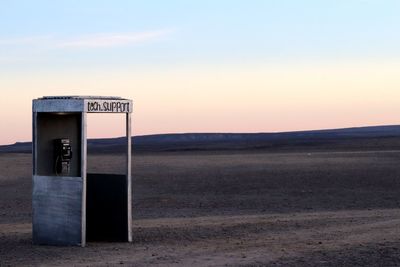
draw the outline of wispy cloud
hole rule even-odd
[[[102,48],[134,45],[163,39],[172,34],[175,31],[172,29],[168,29],[164,30],[124,33],[107,33],[95,34],[66,38],[58,38],[54,36],[34,36],[19,38],[0,39],[0,46],[39,46],[53,48]]]
[[[173,32],[172,30],[161,30],[157,31],[152,31],[133,33],[122,33],[114,34],[116,33],[108,34],[98,34],[80,37],[62,41],[58,43],[58,47],[73,47],[82,48],[103,47],[107,47],[124,46],[138,44],[161,39],[167,36]]]
[[[13,45],[11,46],[18,45],[36,45],[46,43],[53,40],[54,41],[52,37],[50,36],[29,36],[29,37],[9,38],[0,39],[0,45],[4,46],[9,45]]]

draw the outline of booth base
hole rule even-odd
[[[43,176],[33,176],[33,198],[32,202],[33,214],[33,243],[47,245],[80,245],[82,240],[82,220],[82,199],[83,179],[79,177]]]
[[[82,213],[82,205],[83,179],[79,177],[45,176],[39,176],[35,175],[33,178],[33,243],[43,245],[82,245]],[[86,242],[94,241],[119,242],[129,242],[127,180],[126,175],[104,174],[87,174],[86,209]]]

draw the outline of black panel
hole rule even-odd
[[[86,235],[87,241],[128,241],[127,192],[127,183],[125,175],[103,174],[87,174],[87,193],[86,228]]]

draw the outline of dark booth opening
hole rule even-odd
[[[108,174],[101,174],[87,173],[86,220],[86,239],[88,242],[93,241],[118,241],[123,242],[128,241],[128,237],[127,198],[127,182],[126,175]]]

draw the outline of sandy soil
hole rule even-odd
[[[336,153],[264,153],[246,152],[226,154],[222,153],[164,153],[135,155],[133,161],[134,194],[133,243],[89,243],[86,248],[71,247],[32,246],[31,241],[31,200],[30,155],[18,154],[0,155],[0,266],[21,266],[32,265],[55,266],[110,266],[117,265],[140,266],[156,265],[207,266],[400,266],[400,150],[386,152]],[[90,157],[89,170],[99,172],[115,172],[123,163],[122,157],[107,155]],[[96,165],[99,161],[104,163],[100,166]]]

